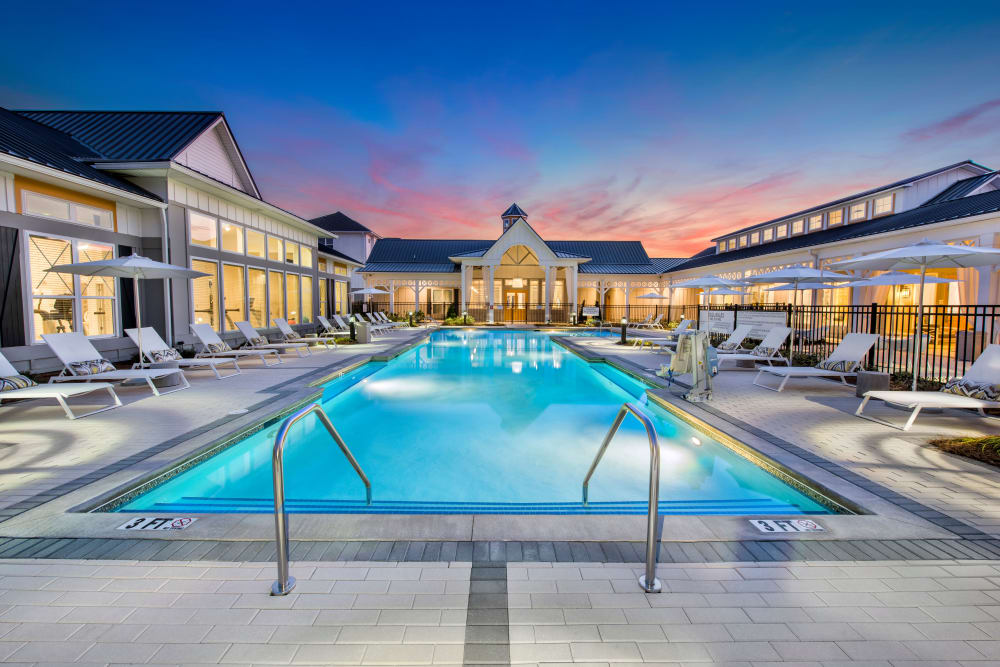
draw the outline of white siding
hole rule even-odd
[[[117,231],[121,233],[139,236],[143,236],[142,215],[140,209],[120,203],[116,203]]]
[[[0,172],[0,211],[16,211],[14,191],[14,176],[5,172]]]
[[[251,192],[244,182],[235,163],[235,157],[226,146],[229,138],[225,138],[221,123],[203,134],[184,151],[177,156],[176,161],[181,164],[213,178],[244,192]]]
[[[981,170],[975,170],[964,167],[960,167],[917,181],[909,187],[902,189],[897,197],[897,203],[896,212],[900,212],[920,206],[958,181],[982,174]]]

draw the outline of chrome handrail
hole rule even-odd
[[[318,403],[312,403],[285,419],[276,434],[272,457],[278,578],[272,586],[271,595],[286,595],[295,587],[295,579],[289,575],[289,540],[287,526],[288,521],[284,493],[283,454],[285,441],[292,426],[311,413],[315,413],[363,482],[366,488],[366,502],[370,506],[372,495],[370,482],[346,444],[322,408]]]
[[[660,593],[661,583],[655,576],[657,544],[656,539],[656,530],[658,522],[658,504],[660,449],[654,427],[648,417],[633,403],[627,402],[622,405],[597,454],[583,482],[582,489],[582,499],[585,506],[588,502],[588,486],[590,480],[613,438],[619,429],[626,415],[630,413],[644,426],[648,437],[650,448],[649,498],[648,505],[646,551],[646,572],[638,578],[639,586],[647,593]]]

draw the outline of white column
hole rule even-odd
[[[631,281],[626,280],[625,287],[625,317],[631,319],[629,313],[629,308],[631,285]]]
[[[470,268],[463,264],[461,266],[461,282],[460,293],[459,316],[463,312],[467,310],[468,278],[468,273]]]
[[[392,279],[389,283],[389,308],[391,314],[395,314],[394,300],[395,296],[395,291],[396,281]]]
[[[551,320],[551,300],[552,278],[552,271],[553,267],[549,265],[543,266],[544,272],[544,278],[545,282],[544,289],[545,315],[545,323],[549,323]]]
[[[572,308],[572,314],[578,314],[578,289],[577,285],[578,281],[578,266],[574,264],[567,268],[566,282],[568,292],[567,296]]]
[[[993,303],[991,291],[992,290],[993,274],[997,269],[998,265],[982,266],[976,269],[977,278],[976,305],[985,305]],[[990,233],[981,235],[978,245],[983,248],[994,248],[994,234]]]
[[[419,285],[419,279],[414,280],[412,289],[414,293],[414,303],[413,312],[420,310]]]
[[[490,323],[494,323],[494,310],[495,306],[494,299],[494,267],[491,265],[483,265],[484,287],[487,293],[488,315],[486,320]]]

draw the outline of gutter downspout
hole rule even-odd
[[[164,279],[164,286],[165,314],[165,332],[167,341],[169,345],[174,345],[173,332],[172,283],[172,279]],[[160,213],[162,228],[161,242],[162,246],[162,261],[170,264],[169,246],[168,221],[165,207],[161,208]]]

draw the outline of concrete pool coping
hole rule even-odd
[[[817,519],[826,528],[824,533],[763,535],[749,524],[750,516],[661,516],[663,541],[737,540],[770,538],[781,539],[954,539],[960,536],[823,467],[702,409],[697,418],[799,475],[817,483],[872,513],[865,515],[825,515]],[[441,515],[331,515],[303,514],[290,516],[292,538],[299,540],[342,540],[357,541],[389,539],[439,541],[496,540],[557,540],[596,541],[644,539],[646,515],[589,515],[585,516],[445,514]],[[81,513],[78,508],[94,506],[96,500],[158,473],[243,429],[268,420],[319,395],[314,386],[330,377],[329,372],[318,380],[300,377],[282,384],[291,386],[282,396],[241,417],[210,428],[132,465],[114,472],[28,510],[4,522],[2,534],[7,537],[116,538],[163,539],[164,534],[120,531],[116,528],[136,516],[170,516],[156,513]],[[189,514],[200,519],[185,530],[168,533],[176,540],[273,541],[273,514]],[[380,355],[351,359],[334,370],[334,375],[364,363],[395,357],[423,342],[427,336],[420,336]],[[686,413],[698,408],[656,389],[657,401],[682,405]],[[802,518],[765,515],[759,518]]]

